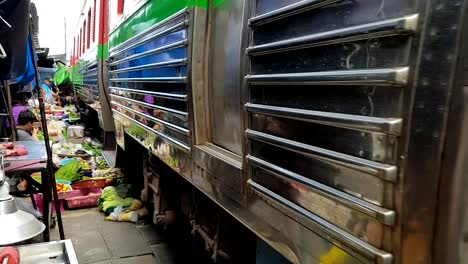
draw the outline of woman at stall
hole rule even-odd
[[[54,99],[57,95],[53,90],[53,79],[51,78],[45,80],[41,87],[41,90],[42,96],[45,102],[52,105],[55,104],[55,99]]]

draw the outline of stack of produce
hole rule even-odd
[[[82,164],[77,160],[72,160],[58,170],[55,175],[56,179],[63,180],[67,180],[73,183],[81,180],[83,176],[83,171]]]
[[[135,223],[142,217],[148,215],[148,211],[141,201],[137,199],[125,196],[118,188],[119,187],[110,186],[105,188],[102,194],[97,203],[100,210],[104,212],[107,215],[105,219],[109,221],[131,222]]]
[[[92,140],[85,140],[82,144],[83,149],[88,153],[93,156],[101,156],[102,154],[102,145],[91,141]]]
[[[68,192],[72,190],[71,186],[69,184],[65,183],[58,183],[56,184],[57,190],[59,193],[64,192]]]
[[[119,178],[124,176],[121,170],[117,168],[109,168],[105,169],[98,169],[94,171],[92,175],[94,179],[95,178]]]

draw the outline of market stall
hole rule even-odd
[[[8,132],[9,138],[1,138],[4,142],[0,148],[0,226],[2,230],[2,238],[0,245],[22,242],[42,233],[44,241],[48,241],[51,215],[49,210],[53,195],[55,208],[58,208],[57,190],[55,184],[51,184],[55,181],[52,159],[52,155],[45,112],[44,99],[39,89],[40,79],[37,68],[37,57],[32,39],[33,34],[31,17],[29,12],[31,5],[29,0],[22,0],[18,1],[0,1],[1,16],[0,23],[0,88],[4,114],[2,118],[2,131]],[[43,194],[43,213],[42,218],[43,224],[39,223],[31,213],[25,212],[24,208],[18,208],[18,204],[10,193],[8,179],[16,173],[21,173],[23,177],[28,179],[32,172],[37,172],[41,174],[41,183],[36,185],[30,180],[31,186],[25,188],[31,191],[33,187]],[[32,95],[32,89],[36,91],[32,98],[36,97],[37,116],[44,135],[44,142],[34,142],[35,135],[27,135],[32,131],[36,131],[38,125],[31,124],[34,116],[26,105],[13,105],[12,98],[21,91]],[[61,240],[65,238],[60,211],[55,211]],[[17,142],[16,138],[20,135],[33,140],[26,142]],[[33,87],[30,92],[25,87]]]

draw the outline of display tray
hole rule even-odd
[[[21,264],[77,264],[79,263],[71,240],[64,240],[60,241],[56,241],[44,243],[33,244],[22,246],[17,247],[20,253],[20,258]]]

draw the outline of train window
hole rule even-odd
[[[117,14],[120,15],[122,15],[124,11],[124,0],[118,0],[117,10]]]
[[[93,11],[93,18],[92,20],[93,22],[93,26],[92,37],[94,43],[96,40],[96,12],[97,0],[94,0]]]
[[[91,27],[91,8],[88,12],[87,23],[87,39],[86,37],[87,49],[91,48],[90,47],[90,41],[91,37],[90,39]]]
[[[74,36],[73,41],[73,46],[71,58],[71,62],[72,64],[74,63],[74,59],[76,54],[76,39]]]
[[[82,39],[83,39],[82,37],[83,33],[81,28],[80,31],[79,44],[78,42],[79,46],[79,54],[81,57],[82,53]]]
[[[85,53],[86,49],[86,21],[87,20],[83,21],[83,40],[81,41],[83,46],[83,53]]]
[[[82,36],[81,29],[80,31],[80,35],[78,39],[77,46],[78,52],[78,56],[81,56],[82,52],[81,42]]]
[[[83,32],[82,41],[82,53],[85,53],[86,49],[86,19],[83,23],[83,27],[82,28]]]

